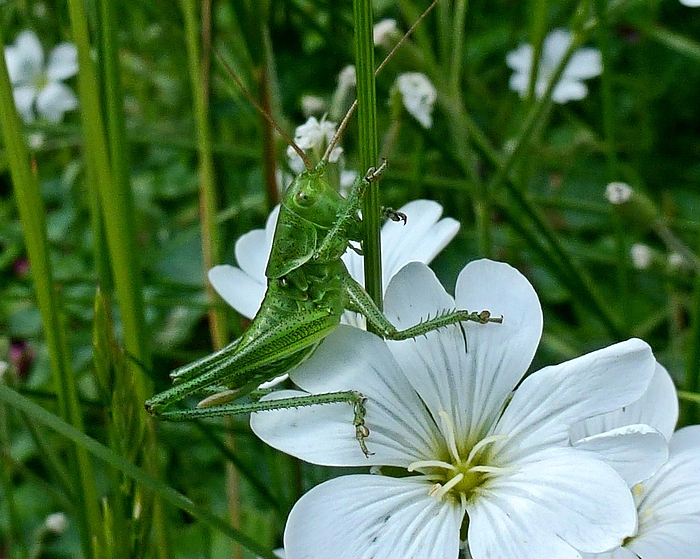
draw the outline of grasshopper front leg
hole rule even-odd
[[[381,175],[388,165],[385,159],[380,166],[376,168],[370,168],[362,179],[356,181],[348,194],[343,210],[338,216],[333,226],[326,235],[313,256],[315,260],[323,261],[333,257],[332,253],[338,251],[339,245],[341,249],[340,253],[344,252],[348,245],[348,236],[347,231],[352,224],[358,222],[358,213],[361,208],[362,199],[370,183],[379,179]]]
[[[405,340],[419,336],[448,325],[461,323],[467,321],[472,321],[482,324],[491,322],[502,323],[503,317],[492,317],[490,312],[486,310],[478,312],[463,310],[455,310],[442,313],[403,330],[398,330],[384,315],[360,284],[348,274],[343,279],[343,286],[349,302],[350,310],[358,312],[365,316],[369,324],[383,337],[390,340]],[[464,336],[466,345],[466,336],[462,330]]]

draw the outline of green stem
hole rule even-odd
[[[375,69],[374,58],[372,7],[371,0],[354,0],[354,22],[355,36],[358,114],[359,161],[361,172],[377,165],[378,147],[376,113],[376,90],[374,73]],[[375,180],[368,188],[363,203],[362,213],[365,226],[365,237],[363,245],[366,291],[381,309],[383,293],[381,263],[380,228],[380,209],[378,184]]]

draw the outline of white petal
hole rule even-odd
[[[290,513],[284,535],[284,544],[287,559],[370,559],[377,558],[426,559],[457,559],[459,548],[459,529],[463,513],[459,507],[444,500],[438,501],[428,495],[429,484],[420,479],[412,478],[397,479],[370,475],[351,475],[334,479],[315,487],[298,501]]]
[[[494,323],[483,325],[475,323],[465,324],[468,352],[463,357],[469,364],[467,369],[458,369],[465,383],[457,386],[461,397],[461,406],[465,406],[465,399],[478,402],[478,407],[474,408],[471,422],[486,428],[495,422],[512,390],[521,379],[530,365],[541,336],[543,320],[541,308],[538,297],[529,281],[517,270],[509,265],[484,259],[469,263],[459,275],[456,287],[456,307],[475,311],[488,310],[495,316],[503,316],[503,324]]]
[[[14,45],[6,48],[5,53],[10,79],[13,84],[34,81],[42,74],[44,57],[42,47],[36,35],[33,31],[25,30],[18,35]]]
[[[533,49],[531,45],[527,44],[523,44],[515,50],[508,53],[506,57],[506,62],[509,67],[517,72],[528,76],[531,72],[533,56]]]
[[[552,69],[558,65],[569,47],[573,39],[569,30],[559,29],[551,32],[545,38],[542,49],[542,63]]]
[[[466,344],[459,326],[450,326],[404,342],[389,342],[389,347],[408,378],[434,417],[443,410],[449,415],[460,438],[471,441],[475,435],[483,436],[500,412],[510,392],[524,374],[538,344],[542,323],[541,312],[536,294],[527,280],[513,268],[505,264],[485,260],[470,263],[461,273],[457,282],[458,307],[472,311],[491,310],[497,315],[504,313],[504,324],[490,324],[462,323],[466,334]],[[430,315],[456,307],[431,270],[417,263],[410,263],[394,277],[386,293],[385,304],[386,314],[394,324],[403,328],[416,324]]]
[[[359,389],[367,399],[365,421],[370,433],[366,443],[373,455],[365,457],[356,439],[352,406],[344,402],[257,413],[251,416],[251,426],[256,434],[267,443],[287,453],[316,464],[341,466],[390,465],[406,467],[413,461],[434,458],[439,447],[439,433],[417,395],[402,374],[383,340],[373,334],[347,326],[341,325],[328,336],[310,358],[289,373],[295,383],[309,393],[323,393]],[[291,396],[295,394],[284,393],[273,397]]]
[[[576,80],[580,80],[592,78],[602,73],[602,57],[600,51],[594,48],[584,48],[576,51],[571,58],[563,74],[563,79]]]
[[[220,296],[231,306],[242,315],[252,319],[259,309],[266,291],[266,284],[261,284],[257,279],[250,276],[238,268],[230,265],[219,265],[211,269],[208,274],[209,281]]]
[[[641,493],[638,500],[639,532],[627,546],[645,559],[664,559],[670,557],[679,557],[694,559],[700,558],[700,479],[697,474],[700,470],[700,426],[695,425],[679,430],[671,439],[669,461],[650,479],[634,488]]]
[[[272,245],[272,240],[274,233],[274,224],[276,224],[276,218],[275,216],[271,235],[267,229],[255,229],[248,232],[243,235],[236,241],[235,248],[235,252],[236,260],[241,269],[260,283],[266,283],[265,269],[268,261]],[[268,225],[271,219],[268,218]]]
[[[679,0],[682,5],[689,7],[700,7],[700,0]]]
[[[56,123],[61,121],[65,112],[78,108],[78,99],[72,90],[67,86],[61,82],[50,82],[38,93],[36,104],[37,108],[37,112],[50,122]]]
[[[680,430],[673,435],[670,444],[670,456],[668,462],[649,480],[636,487],[642,491],[638,502],[639,522],[639,532],[627,546],[645,559],[665,559],[669,557],[680,557],[694,559],[700,558],[700,479],[698,475],[700,471],[700,426],[694,425]]]
[[[517,452],[530,452],[534,449],[555,445],[568,445],[570,427],[586,418],[625,406],[641,397],[652,378],[656,363],[650,348],[644,341],[631,339],[585,355],[558,365],[547,367],[527,377],[518,388],[498,424],[496,431],[518,440]],[[510,445],[503,449],[508,453],[516,452],[516,445]],[[516,455],[511,454],[507,460],[516,460]]]
[[[460,227],[459,222],[451,218],[440,219],[442,207],[439,203],[428,200],[413,200],[398,210],[407,216],[406,224],[389,221],[383,225],[381,230],[383,286],[385,291],[390,280],[408,262],[417,261],[429,264],[457,233]],[[364,286],[364,274],[363,259],[352,250],[348,250],[343,256],[348,271],[354,279]]]
[[[13,90],[13,97],[17,110],[24,122],[29,123],[34,121],[33,105],[37,92],[33,85],[24,85],[22,86],[16,86]]]
[[[495,558],[541,559],[545,557],[578,558],[578,553],[570,547],[587,552],[601,552],[620,545],[622,539],[632,533],[636,524],[636,513],[632,497],[623,480],[607,465],[571,448],[551,448],[532,455],[514,465],[513,471],[496,477],[480,488],[479,496],[468,502],[470,548],[474,559]]]
[[[53,49],[49,56],[47,67],[47,74],[50,80],[65,80],[77,74],[78,70],[78,53],[76,45],[69,43],[61,43]]]
[[[385,288],[390,280],[405,264],[411,261],[417,261],[429,264],[435,257],[452,239],[457,233],[460,227],[459,222],[451,218],[440,219],[443,210],[439,203],[428,200],[413,200],[398,210],[407,216],[406,226],[398,222],[386,222],[381,231],[383,256],[382,263]]]
[[[646,425],[629,425],[614,429],[604,433],[595,435],[578,440],[573,444],[574,448],[587,451],[608,464],[623,478],[629,487],[649,478],[668,460],[668,448],[664,435],[655,429]]]
[[[562,80],[555,86],[555,87],[552,93],[552,101],[559,103],[565,103],[572,100],[579,100],[586,97],[588,90],[586,85],[579,81]],[[542,93],[543,94],[546,87],[542,87]]]
[[[619,547],[614,550],[598,554],[588,553],[581,553],[582,559],[640,559],[637,555],[625,547]]]
[[[676,390],[672,380],[666,369],[657,362],[652,380],[644,394],[639,400],[615,411],[587,419],[571,428],[571,439],[575,441],[585,437],[605,432],[618,427],[635,424],[646,424],[661,432],[668,441],[671,437],[678,417],[678,400]]]
[[[524,97],[527,92],[529,84],[529,74],[517,73],[512,75],[509,81],[509,88],[514,91],[518,92],[521,97]]]

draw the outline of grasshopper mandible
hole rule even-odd
[[[492,317],[488,311],[475,312],[456,310],[437,315],[404,330],[398,330],[383,314],[361,285],[350,276],[341,258],[353,241],[362,242],[363,224],[359,213],[364,193],[371,182],[377,180],[386,167],[386,161],[357,179],[345,199],[324,178],[328,157],[343,130],[342,125],[319,164],[314,167],[302,150],[282,131],[284,136],[305,162],[306,170],[297,176],[284,193],[266,271],[267,290],[261,306],[248,329],[241,337],[215,353],[177,369],[170,374],[175,386],[150,398],[145,405],[149,413],[161,419],[182,420],[279,409],[335,402],[349,402],[353,407],[356,436],[364,453],[370,455],[364,442],[369,433],[364,421],[364,398],[359,391],[348,391],[273,400],[237,402],[240,398],[255,392],[260,385],[281,375],[300,363],[340,322],[345,309],[364,315],[372,329],[387,340],[406,340],[449,325],[460,325],[463,321],[502,322],[502,317]],[[194,409],[179,409],[174,406],[190,396],[209,392]]]

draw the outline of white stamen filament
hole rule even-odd
[[[450,480],[443,486],[436,485],[440,486],[430,494],[434,497],[438,500],[441,500],[448,492],[464,478],[464,473],[460,473]]]
[[[444,461],[434,460],[425,460],[423,461],[417,461],[410,464],[407,468],[408,471],[411,472],[415,471],[421,468],[433,467],[446,469],[455,471],[458,469],[453,465]]]
[[[448,447],[453,459],[456,463],[460,463],[461,461],[456,445],[456,440],[452,421],[446,411],[441,410],[438,414],[442,421],[443,427],[445,431],[446,440]]]
[[[508,438],[504,433],[499,435],[492,435],[483,439],[473,446],[469,454],[467,461],[468,464],[472,462],[476,453],[488,444]]]

